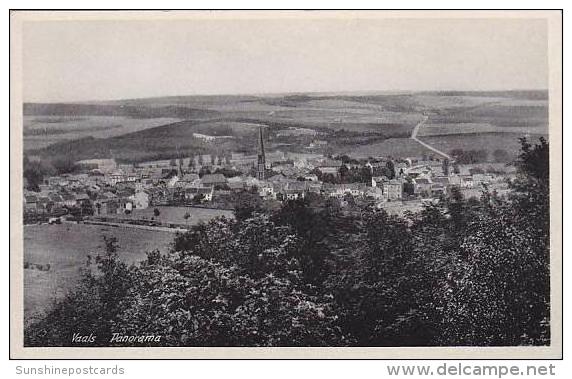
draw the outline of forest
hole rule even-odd
[[[80,284],[38,321],[25,326],[25,346],[79,346],[73,339],[74,334],[97,336],[89,346],[126,346],[130,343],[111,341],[113,335],[160,335],[160,340],[134,341],[133,346],[511,346],[550,344],[549,145],[542,137],[536,145],[521,139],[517,178],[510,183],[511,195],[504,199],[485,189],[479,199],[465,199],[455,190],[435,204],[427,204],[421,212],[397,216],[367,206],[351,212],[327,204],[318,208],[307,200],[286,202],[280,209],[268,210],[246,202],[237,209],[235,219],[220,218],[194,226],[187,233],[177,235],[169,253],[148,252],[146,259],[135,266],[121,262],[121,251],[113,239],[105,241],[106,249],[94,261],[86,263]]]

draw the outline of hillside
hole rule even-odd
[[[75,103],[24,103],[23,112],[23,116],[109,116],[139,118],[141,119],[170,117],[192,119],[210,117],[217,114],[215,110],[202,109],[198,109],[182,106],[167,105],[163,106],[152,106],[119,104],[113,105],[94,103],[95,104]]]
[[[341,151],[351,154],[406,156],[424,153],[424,149],[408,140],[415,125],[427,115],[428,121],[419,132],[419,138],[448,149],[472,147],[488,149],[482,143],[495,142],[491,149],[505,145],[513,152],[518,137],[547,135],[548,115],[547,91],[460,92],[442,92],[340,94],[305,94],[250,96],[182,96],[71,104],[24,104],[24,117],[29,119],[25,132],[24,147],[29,153],[43,157],[64,156],[78,158],[113,157],[133,161],[160,157],[164,159],[182,153],[201,153],[239,151],[252,152],[256,149],[255,134],[260,124],[268,129],[269,149],[273,143],[303,152],[313,137],[294,136],[282,137],[278,131],[290,128],[309,130],[328,142],[328,148],[318,151],[323,153]],[[213,144],[194,138],[194,133],[215,136],[228,136]],[[121,121],[122,128],[115,125]]]

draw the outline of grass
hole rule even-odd
[[[223,216],[229,218],[235,217],[232,211],[215,209],[200,208],[171,206],[160,206],[158,207],[151,207],[144,209],[137,209],[128,215],[106,215],[106,217],[114,217],[126,219],[145,219],[150,220],[153,216],[158,222],[192,225],[194,225],[202,221],[208,221],[216,217]],[[154,209],[156,208],[160,211],[160,215],[156,217],[154,215]],[[190,216],[189,219],[185,221],[184,216],[187,212]]]
[[[492,159],[492,152],[497,149],[506,150],[515,159],[520,149],[519,137],[525,136],[525,133],[480,133],[478,134],[462,134],[420,137],[420,139],[434,147],[447,153],[454,149],[473,150],[487,150],[489,153],[489,159]],[[530,134],[529,141],[537,142],[540,135],[536,135]]]
[[[70,116],[66,117],[62,116],[24,116],[23,120],[24,142],[24,150],[30,150],[45,147],[51,144],[68,140],[74,140],[90,136],[98,138],[106,138],[126,134],[180,121],[180,119],[174,118],[164,118],[136,119],[128,117],[114,116],[92,116],[74,117]]]
[[[366,145],[344,151],[346,153],[359,158],[375,157],[380,156],[390,156],[396,158],[417,157],[425,154],[436,155],[436,154],[410,138],[391,138],[379,143]]]
[[[544,126],[505,126],[501,128],[495,125],[488,123],[447,123],[443,124],[425,124],[421,129],[418,136],[441,136],[467,134],[484,133],[501,133],[524,134],[530,133],[535,134],[546,134],[548,129]]]
[[[24,262],[42,265],[50,264],[50,271],[24,269],[24,318],[28,321],[47,310],[52,303],[66,294],[80,278],[80,269],[86,264],[89,255],[93,258],[105,251],[104,237],[117,237],[120,257],[125,263],[135,263],[145,259],[147,252],[157,249],[164,253],[168,251],[175,235],[169,232],[153,231],[138,229],[80,224],[63,224],[59,225],[24,225]],[[155,218],[163,222],[193,225],[220,216],[233,217],[233,213],[229,211],[200,208],[178,207],[157,207],[160,211],[160,216]],[[117,216],[124,218],[152,218],[154,207],[135,211],[130,215]],[[187,212],[191,215],[187,221],[183,217]]]
[[[424,114],[430,114],[429,120],[418,136],[432,139],[447,149],[460,148],[482,140],[494,140],[489,138],[475,139],[472,135],[476,133],[507,133],[499,139],[513,138],[512,147],[519,136],[527,134],[547,134],[548,104],[546,91],[494,92],[430,92],[391,94],[328,94],[249,96],[184,96],[150,99],[136,99],[88,104],[32,104],[24,108],[24,115],[31,114],[53,126],[62,129],[62,119],[74,117],[79,126],[82,122],[93,122],[93,116],[104,117],[111,115],[124,119],[131,116],[143,130],[117,135],[122,128],[109,128],[105,130],[82,130],[83,136],[107,138],[87,138],[66,142],[30,152],[43,158],[66,156],[75,159],[114,157],[124,161],[138,161],[174,158],[179,150],[184,154],[219,154],[227,152],[256,152],[256,125],[267,125],[270,143],[275,131],[289,127],[310,128],[329,135],[324,137],[333,149],[341,149],[351,154],[354,149],[359,156],[376,155],[409,156],[422,154],[426,149],[406,139]],[[342,129],[349,132],[377,133],[375,139],[346,144],[335,140],[334,132]],[[45,146],[69,137],[65,134],[26,137],[27,149],[33,144]],[[232,135],[236,138],[209,144],[193,138],[193,133],[212,135]],[[160,122],[161,117],[179,118],[185,121],[147,128],[145,122]],[[303,141],[292,139],[291,143],[300,145]],[[380,136],[388,140],[379,143]],[[474,149],[486,146],[470,146]]]
[[[166,252],[174,237],[173,233],[134,229],[107,227],[79,224],[63,224],[59,225],[24,225],[24,261],[36,264],[50,264],[50,271],[44,271],[29,269],[24,269],[24,315],[26,320],[34,319],[34,315],[46,311],[53,301],[65,295],[80,278],[80,268],[84,267],[89,255],[93,257],[104,252],[105,247],[103,237],[116,237],[118,241],[120,256],[126,263],[135,263],[145,258],[147,252],[157,249]]]

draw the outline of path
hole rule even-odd
[[[429,117],[424,115],[424,119],[419,122],[414,128],[413,130],[410,138],[415,141],[422,145],[428,149],[452,161],[452,157],[445,153],[439,150],[420,140],[417,137],[419,130],[427,121]]]

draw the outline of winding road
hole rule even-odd
[[[439,150],[420,140],[417,137],[419,130],[427,121],[429,117],[425,115],[423,119],[415,126],[410,137],[413,140],[417,142],[425,147],[430,150],[452,161],[452,157],[442,151]]]

